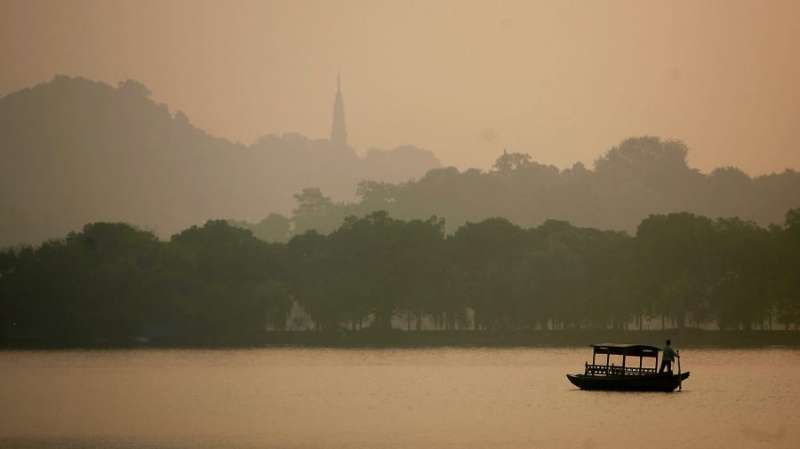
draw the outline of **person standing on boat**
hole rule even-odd
[[[672,374],[672,364],[675,358],[680,356],[673,349],[671,346],[671,341],[668,339],[665,346],[662,351],[663,353],[662,362],[660,366],[659,373],[663,373],[666,367],[668,373]]]

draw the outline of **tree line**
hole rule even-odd
[[[267,329],[284,329],[294,303],[302,308],[318,331],[353,330],[386,330],[395,327],[422,329],[426,320],[441,329],[471,329],[482,331],[577,328],[640,328],[645,320],[654,318],[665,326],[694,326],[713,323],[724,329],[770,329],[777,325],[797,329],[800,317],[800,208],[788,211],[784,224],[765,228],[737,218],[713,219],[688,213],[653,215],[640,222],[635,234],[577,227],[563,221],[549,220],[537,227],[523,228],[500,217],[463,225],[447,235],[443,219],[399,220],[380,210],[362,217],[347,217],[342,225],[328,235],[310,231],[294,237],[287,243],[267,243],[221,219],[189,228],[162,242],[151,233],[120,223],[95,223],[65,237],[33,247],[8,248],[0,252],[0,329],[5,339],[98,342],[130,341],[138,338],[179,337],[191,341],[212,341],[223,336],[258,337]]]
[[[800,173],[793,170],[752,177],[734,167],[721,167],[704,174],[687,163],[688,148],[683,142],[646,136],[627,139],[600,156],[591,168],[579,163],[565,169],[536,162],[530,154],[504,151],[489,170],[469,169],[461,171],[452,167],[433,169],[419,179],[396,183],[366,180],[359,183],[356,190],[357,200],[352,202],[337,201],[335,196],[321,188],[307,187],[295,195],[297,205],[290,217],[274,214],[257,223],[240,223],[261,238],[273,241],[286,241],[292,236],[311,230],[328,233],[338,228],[349,215],[363,216],[382,209],[401,219],[423,219],[435,214],[445,219],[450,233],[468,222],[479,222],[492,217],[504,217],[523,227],[537,226],[547,219],[565,220],[577,226],[634,232],[641,221],[652,214],[685,211],[714,218],[735,216],[765,226],[782,223],[787,210],[800,207]]]

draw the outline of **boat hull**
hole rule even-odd
[[[689,376],[690,372],[686,372],[679,375],[667,373],[646,375],[610,376],[600,375],[568,374],[567,377],[571,383],[583,390],[637,391],[655,391],[670,392],[675,390],[680,384],[681,380],[686,380]]]

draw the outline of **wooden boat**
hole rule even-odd
[[[658,373],[658,361],[660,348],[646,345],[616,344],[592,344],[593,352],[592,364],[585,362],[585,370],[583,374],[567,374],[569,381],[581,389],[588,390],[645,391],[659,391],[670,392],[682,386],[682,381],[689,377],[689,372],[681,373],[680,368],[680,358],[677,359],[678,373],[668,372]],[[611,355],[621,356],[621,365],[611,364]],[[638,366],[629,366],[625,363],[631,358],[638,358]],[[644,366],[644,359],[655,359],[653,368]],[[606,355],[605,364],[597,364],[597,355]]]

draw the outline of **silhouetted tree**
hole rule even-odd
[[[700,314],[707,300],[705,296],[708,290],[711,259],[711,246],[713,239],[713,222],[707,218],[686,213],[650,216],[639,225],[636,237],[636,245],[637,265],[642,273],[642,278],[647,285],[646,290],[657,300],[652,305],[652,311],[658,315],[675,319],[680,327],[685,326],[690,314]]]
[[[522,168],[531,163],[532,159],[530,155],[522,153],[509,153],[504,150],[503,154],[497,158],[493,166],[494,169],[501,173],[505,173]]]

